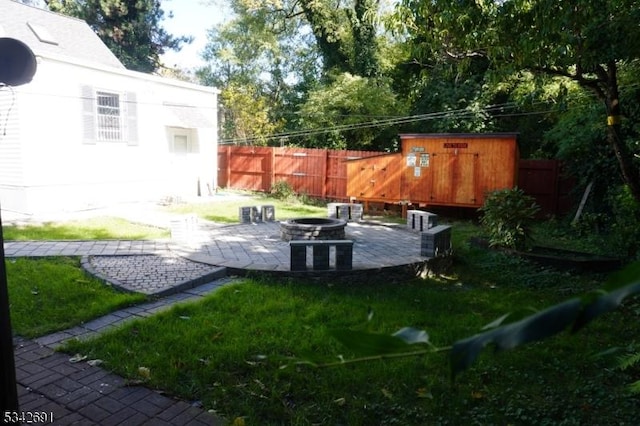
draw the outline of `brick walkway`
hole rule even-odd
[[[15,343],[14,352],[20,409],[23,412],[47,414],[48,421],[39,424],[72,425],[194,425],[221,425],[225,423],[214,415],[183,401],[177,401],[142,386],[128,386],[125,380],[98,367],[89,365],[85,362],[71,363],[68,355],[56,352],[35,342],[18,338]]]
[[[53,351],[67,340],[74,338],[83,339],[93,337],[106,330],[137,318],[144,318],[171,307],[174,303],[198,300],[234,279],[225,277],[197,287],[183,291],[155,301],[117,311],[70,329],[29,340],[18,337],[14,339],[14,351],[20,408],[21,411],[50,413],[56,425],[219,425],[226,424],[223,420],[195,405],[168,397],[141,386],[129,386],[125,380],[85,361],[76,362],[67,354]]]

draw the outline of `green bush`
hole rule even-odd
[[[277,199],[282,200],[290,200],[296,197],[296,194],[292,186],[287,181],[283,180],[279,180],[272,184],[270,191],[271,196]]]
[[[489,243],[491,247],[502,247],[521,250],[526,248],[531,240],[531,226],[533,219],[539,208],[532,197],[528,196],[520,188],[514,188],[494,191],[487,194],[484,205],[479,210],[483,215],[480,222],[489,234]]]
[[[627,186],[623,186],[615,191],[611,197],[611,203],[613,216],[613,220],[609,232],[609,237],[611,250],[617,253],[632,259],[638,259],[640,255],[640,204],[635,200]]]

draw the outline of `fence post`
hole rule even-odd
[[[327,171],[328,164],[328,160],[329,150],[324,148],[323,159],[322,174],[321,178],[322,184],[322,191],[321,189],[322,198],[324,199],[326,198],[327,190],[327,183],[328,169]]]
[[[275,183],[275,165],[276,151],[277,147],[272,147],[271,150],[269,169],[269,175],[268,173],[269,179],[269,187],[268,191],[272,188]]]
[[[232,187],[231,178],[231,147],[227,145],[226,150],[226,179],[226,183],[227,187]]]

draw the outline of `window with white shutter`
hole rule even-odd
[[[97,117],[97,139],[100,141],[123,141],[123,131],[122,112],[120,99],[120,95],[115,93],[96,91]]]
[[[138,119],[136,94],[132,92],[122,93],[104,90],[96,90],[89,86],[83,86],[82,90],[84,138],[85,143],[106,142],[126,142],[130,145],[138,145]]]

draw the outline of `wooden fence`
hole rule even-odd
[[[317,149],[237,146],[220,146],[218,152],[218,186],[228,188],[268,192],[274,183],[282,180],[288,182],[295,192],[315,197],[340,201],[347,201],[347,160],[377,156],[387,153],[371,151],[352,151]],[[576,205],[570,193],[575,181],[564,177],[559,160],[519,160],[518,185],[529,195],[533,196],[541,207],[540,216],[568,214]]]
[[[541,208],[539,215],[540,217],[551,215],[561,216],[571,212],[576,206],[575,196],[572,192],[576,184],[576,179],[565,175],[562,164],[559,160],[520,160],[518,174],[518,187],[522,189],[527,194],[535,198],[536,202]]]
[[[279,181],[287,181],[297,193],[304,193],[310,196],[343,201],[347,199],[346,194],[347,171],[346,160],[380,155],[380,152],[364,151],[292,148],[232,146],[220,146],[218,152],[218,185],[222,187],[268,192],[273,184]]]

